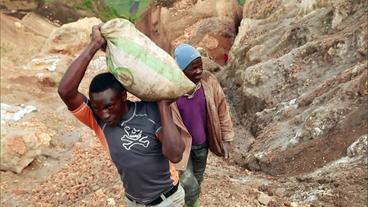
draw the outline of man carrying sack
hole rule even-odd
[[[128,207],[141,207],[148,206],[167,207],[184,206],[184,191],[179,182],[178,174],[173,165],[181,160],[185,146],[177,128],[173,122],[170,107],[172,101],[162,100],[157,102],[131,102],[127,100],[127,92],[121,83],[110,73],[103,73],[96,76],[92,81],[89,88],[89,99],[77,90],[85,74],[88,64],[98,50],[105,47],[107,41],[102,37],[99,27],[95,25],[92,32],[92,40],[84,50],[71,64],[64,75],[59,85],[58,91],[61,98],[75,117],[93,130],[103,146],[108,152],[121,177],[125,191],[126,200]]]

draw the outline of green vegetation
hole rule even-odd
[[[77,21],[75,20],[78,20],[73,17],[67,17],[67,21],[66,19],[67,23],[73,22]]]
[[[104,0],[105,4],[108,9],[107,11],[112,12],[120,17],[122,17],[130,20],[134,22],[148,7],[150,2],[149,0],[123,0],[125,1],[117,0]]]
[[[81,0],[76,6],[77,9],[86,11],[91,13],[105,21],[115,18],[119,17],[123,18],[128,19],[133,22],[147,9],[150,4],[150,0]]]
[[[243,6],[245,4],[246,0],[238,0],[239,4]]]
[[[46,4],[52,3],[56,0],[42,0],[43,3]]]
[[[96,12],[93,4],[93,0],[83,0],[81,3],[76,6],[78,9],[92,11],[94,13]]]
[[[99,16],[103,21],[107,21],[111,19],[120,17],[115,9],[113,9],[109,7],[105,6],[100,12],[99,10]]]

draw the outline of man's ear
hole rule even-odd
[[[127,99],[127,90],[126,92],[125,90],[121,92],[121,97],[123,102],[125,102]]]

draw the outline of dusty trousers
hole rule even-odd
[[[181,172],[180,177],[180,182],[183,187],[185,191],[185,202],[187,206],[193,206],[196,201],[198,200],[201,189],[201,183],[202,183],[205,170],[207,162],[208,151],[208,147],[207,143],[199,145],[192,145],[191,151],[187,166],[185,170]]]

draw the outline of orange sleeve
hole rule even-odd
[[[103,146],[106,151],[108,149],[107,144],[106,138],[105,137],[103,131],[97,122],[95,118],[92,110],[88,105],[87,103],[83,102],[78,108],[70,112],[77,118],[77,119],[90,128],[94,131],[100,142]]]

